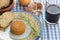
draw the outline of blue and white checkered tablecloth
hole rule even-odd
[[[33,1],[37,2],[41,2],[43,5],[43,10],[42,15],[41,13],[39,17],[38,15],[39,20],[41,21],[43,25],[42,30],[42,36],[40,37],[43,37],[43,40],[60,40],[60,19],[58,23],[59,24],[53,24],[55,25],[51,24],[47,24],[45,21],[45,9],[46,1],[52,4],[53,3],[58,4],[56,5],[60,5],[60,0],[33,0],[30,2],[35,2]],[[10,11],[15,12],[23,12],[23,7],[19,7],[18,1],[17,0],[13,0],[15,1],[14,4],[15,2],[13,9]]]

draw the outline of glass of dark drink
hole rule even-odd
[[[45,16],[46,22],[54,24],[58,22],[59,18],[60,10],[59,6],[55,5],[50,5],[46,8],[46,12]]]

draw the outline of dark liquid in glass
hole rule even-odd
[[[46,15],[46,20],[51,23],[57,23],[59,19],[59,14],[60,8],[56,5],[51,5],[47,7],[46,9],[46,13],[45,17]]]

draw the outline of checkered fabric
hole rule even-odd
[[[42,17],[44,18],[42,18],[44,26],[43,24],[42,33],[43,40],[60,40],[60,25],[59,22],[60,24],[60,20],[59,18],[58,24],[54,24],[53,26],[53,24],[49,24],[45,22],[45,12],[43,12],[43,16]],[[48,0],[46,1],[50,4],[53,4],[60,5],[60,0]],[[44,0],[42,0],[42,1],[43,1]],[[45,3],[46,5],[46,2]],[[45,9],[45,6],[44,7]]]
[[[60,0],[32,0],[31,3],[34,2],[41,2],[43,5],[43,11],[38,17],[39,19],[43,25],[43,27],[41,27],[42,29],[41,35],[41,39],[46,40],[60,40],[60,19],[58,23],[59,24],[56,24],[52,25],[54,24],[49,24],[45,22],[45,11],[46,1],[51,4],[56,3],[54,4],[60,5]],[[14,0],[15,2],[14,1],[14,6],[12,10],[10,11],[15,12],[23,12],[23,10],[24,12],[23,7],[20,6],[19,8],[18,0]],[[39,40],[40,40],[40,39],[39,38]]]

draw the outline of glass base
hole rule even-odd
[[[58,23],[54,23],[48,22],[45,18],[45,22],[47,22],[49,24],[56,24]]]

